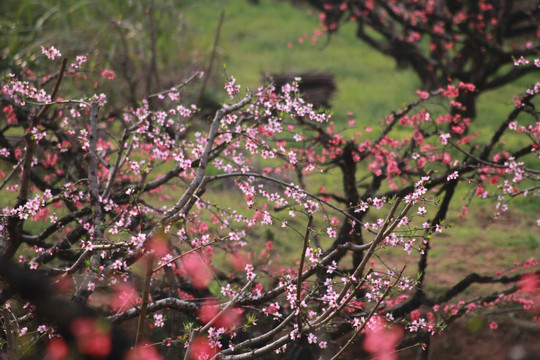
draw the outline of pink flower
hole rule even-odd
[[[71,321],[70,329],[75,336],[77,341],[77,346],[80,352],[85,355],[95,356],[97,358],[104,358],[112,351],[112,344],[108,329],[99,323],[95,319],[88,317],[81,317]]]
[[[453,173],[447,176],[447,181],[450,181],[458,178],[459,175],[457,171],[454,171]]]
[[[112,80],[115,78],[115,74],[114,71],[107,69],[106,69],[101,72],[101,77],[105,79]]]
[[[138,294],[135,288],[128,284],[122,283],[115,289],[115,293],[111,305],[112,309],[117,312],[124,311],[131,307],[138,302]]]
[[[422,145],[424,141],[424,138],[422,134],[418,129],[414,129],[413,134],[413,138],[418,144]]]
[[[63,56],[62,55],[59,50],[58,50],[53,46],[52,45],[49,49],[45,49],[42,45],[41,47],[42,53],[43,54],[48,58],[51,60],[53,60],[57,57]]]
[[[423,168],[426,164],[427,163],[427,159],[423,156],[419,157],[416,161],[417,161],[417,164],[419,168]]]
[[[227,83],[225,83],[224,87],[228,93],[231,99],[233,99],[235,95],[239,92],[240,88],[240,85],[235,85],[236,80],[232,75],[231,77],[231,81]]]
[[[161,314],[154,314],[154,326],[157,327],[162,327],[164,326],[163,315]]]
[[[442,145],[447,145],[448,141],[447,141],[449,137],[450,139],[450,134],[441,134],[439,137],[439,139]]]
[[[427,100],[429,97],[429,93],[427,92],[418,90],[417,92],[416,90],[416,92],[422,100]]]
[[[531,294],[538,290],[540,287],[540,283],[538,277],[534,274],[530,273],[532,274],[526,274],[522,276],[519,282],[519,290],[527,294]]]
[[[88,61],[88,57],[85,55],[81,55],[76,57],[76,61],[75,62],[71,64],[71,68],[76,69],[77,69],[81,68],[82,64],[83,64]]]
[[[216,350],[212,348],[212,347],[208,339],[201,337],[196,337],[191,345],[189,356],[189,360],[197,360],[210,359],[216,354]]]
[[[47,325],[41,325],[39,326],[38,326],[37,330],[39,333],[43,333],[47,331]]]
[[[124,360],[162,360],[162,357],[157,351],[154,347],[148,344],[141,344],[130,350]]]
[[[474,92],[476,88],[474,84],[470,83],[466,83],[460,82],[459,87],[460,89],[464,89],[470,92]]]
[[[329,236],[329,237],[334,238],[338,237],[337,236],[337,230],[333,227],[329,227],[327,228],[327,232]]]
[[[363,349],[379,360],[394,360],[398,359],[398,355],[395,351],[395,348],[403,336],[403,328],[396,324],[389,326],[384,318],[377,317],[377,318],[371,320],[372,325],[368,327],[365,339],[363,343]]]
[[[181,263],[184,269],[186,274],[190,279],[194,287],[198,289],[206,289],[212,280],[213,272],[206,259],[197,253],[191,253],[182,259]]]

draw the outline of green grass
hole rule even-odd
[[[310,42],[314,29],[319,28],[316,14],[309,15],[310,7],[295,7],[286,1],[265,1],[256,7],[243,0],[224,0],[221,6],[205,6],[195,7],[184,14],[190,24],[201,24],[189,35],[196,35],[198,44],[205,44],[209,52],[220,12],[225,11],[225,19],[220,36],[219,57],[214,71],[236,76],[241,85],[251,88],[260,86],[264,73],[328,71],[336,77],[338,89],[332,102],[335,121],[342,122],[348,112],[353,112],[359,126],[376,125],[392,111],[415,99],[420,84],[412,69],[398,70],[393,59],[374,51],[355,37],[355,24],[346,24],[327,43],[326,35],[320,38],[317,45],[313,46]],[[513,108],[512,97],[540,79],[540,75],[532,74],[504,87],[484,93],[478,100],[478,120],[475,126],[480,132],[485,128],[489,128],[506,116]],[[301,44],[296,40],[308,34],[308,39]],[[286,45],[290,42],[294,45],[290,48]],[[205,19],[203,25],[199,19]]]
[[[265,73],[306,72],[306,71],[329,72],[335,75],[338,88],[332,103],[334,107],[335,121],[342,121],[348,112],[354,112],[360,124],[376,124],[392,110],[415,98],[415,91],[418,87],[416,76],[410,71],[396,72],[394,61],[373,51],[354,37],[355,27],[351,23],[345,26],[327,42],[327,38],[324,34],[315,46],[311,44],[312,31],[319,27],[316,14],[308,15],[309,8],[293,7],[288,1],[265,1],[256,7],[243,0],[222,1],[223,7],[196,7],[184,13],[189,23],[200,23],[197,19],[205,19],[204,25],[196,26],[191,30],[193,35],[197,37],[199,43],[207,44],[209,52],[221,10],[225,9],[225,20],[222,28],[215,71],[235,76],[240,84],[250,88],[257,88],[261,84]],[[301,44],[296,40],[308,33],[308,39]],[[290,41],[294,46],[288,47]]]

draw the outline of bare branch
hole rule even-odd
[[[198,307],[195,303],[175,298],[170,297],[158,300],[152,303],[148,304],[147,313],[152,313],[160,310],[168,308],[177,310],[182,312],[186,312],[194,314],[198,311]],[[107,318],[114,323],[118,323],[137,317],[140,313],[140,309],[135,307],[122,312],[123,313],[112,315]]]
[[[197,174],[184,194],[174,207],[159,221],[160,225],[165,225],[175,221],[178,215],[195,193],[202,183],[203,181],[210,154],[212,148],[217,134],[221,119],[228,114],[245,106],[251,99],[251,92],[246,97],[240,101],[232,105],[223,105],[222,109],[218,110],[215,116],[210,129],[205,149],[201,157]]]

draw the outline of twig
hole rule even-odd
[[[245,98],[235,104],[229,105],[225,105],[219,110],[217,112],[212,123],[205,148],[201,157],[198,170],[195,177],[186,191],[177,203],[159,222],[158,226],[162,226],[167,225],[176,220],[179,214],[197,191],[203,182],[206,169],[209,159],[210,153],[214,144],[215,139],[217,135],[219,126],[222,118],[226,115],[247,105],[251,99],[251,92],[249,92]]]
[[[476,273],[472,273],[468,275],[446,291],[446,293],[433,300],[433,303],[438,304],[448,301],[455,297],[464,291],[470,286],[476,283],[481,284],[488,284],[497,283],[506,284],[515,283],[519,281],[524,275],[529,274],[540,275],[540,271],[536,271],[538,272],[533,272],[515,275],[510,277],[506,276],[499,277],[483,276]]]
[[[306,279],[312,275],[317,272],[319,266],[325,266],[346,250],[342,248],[336,248],[329,253],[322,259],[317,263],[318,266],[310,267],[306,270],[300,275],[302,279]],[[243,299],[238,302],[242,305],[248,305],[259,304],[274,298],[278,296],[284,292],[288,284],[284,284],[286,285],[279,286],[267,292],[262,296],[255,299],[252,298],[248,299]],[[295,283],[298,279],[294,278],[289,283]]]
[[[540,189],[540,185],[536,185],[538,186],[533,186],[529,188],[522,190],[521,191],[509,194],[509,196],[514,197],[519,196],[526,193],[539,189]]]
[[[200,72],[198,71],[197,71],[188,78],[188,79],[181,83],[172,87],[171,89],[164,90],[147,96],[147,98],[151,98],[160,96],[169,93],[174,90],[178,90],[186,86],[193,81],[196,77],[200,76]]]
[[[355,270],[352,276],[354,278],[358,278],[362,273],[365,266],[373,254],[377,246],[383,241],[386,236],[387,231],[385,230],[389,227],[390,222],[394,215],[401,201],[401,198],[396,198],[395,202],[392,207],[387,216],[383,225],[379,231],[376,237],[372,242],[370,248],[364,256],[361,262]],[[346,293],[352,285],[352,281],[348,281],[343,288],[340,293],[337,300],[338,304],[342,300]],[[397,225],[397,219],[393,223]]]
[[[99,105],[96,101],[91,104],[90,128],[89,141],[89,154],[88,152],[89,167],[88,171],[90,191],[90,200],[91,206],[94,211],[94,229],[95,239],[100,240],[102,233],[102,226],[100,223],[103,217],[99,191],[99,184],[97,164],[98,160],[97,155],[97,146],[98,128],[97,121]]]
[[[468,157],[478,162],[491,167],[505,169],[509,168],[510,167],[506,165],[502,165],[487,161],[481,159],[464,150],[452,142],[448,141],[449,144],[462,153]],[[527,168],[521,168],[521,170],[534,174],[540,174],[540,170],[536,170]]]
[[[224,20],[225,12],[226,11],[222,10],[220,16],[217,28],[215,33],[213,46],[210,58],[203,81],[197,100],[195,104],[199,107],[212,70],[217,48],[219,38],[222,24]]]
[[[301,333],[302,329],[301,328],[302,321],[301,323],[302,312],[300,308],[301,300],[301,293],[302,277],[300,276],[303,272],[303,270],[307,248],[309,241],[309,236],[313,220],[313,216],[309,215],[308,223],[307,225],[303,243],[303,248],[300,262],[297,280],[297,317],[298,333]]]
[[[205,247],[210,246],[220,241],[226,240],[226,239],[230,237],[224,237],[226,238],[216,240],[207,244],[199,246],[188,251],[184,253],[178,255],[172,259],[165,262],[160,265],[154,269],[153,270],[154,273],[158,271],[164,267],[189,254],[193,252],[197,251]]]
[[[377,303],[366,318],[364,322],[355,332],[349,340],[330,360],[335,360],[339,358],[344,351],[351,345],[358,335],[364,328],[374,314],[378,309],[380,304],[388,294],[397,284],[401,278],[406,266],[404,266],[401,271],[397,278],[391,286],[387,287],[383,295],[379,297]]]
[[[255,359],[266,353],[270,352],[291,341],[289,334],[286,334],[273,342],[267,345],[261,347],[255,350],[250,351],[245,353],[234,355],[223,355],[218,358],[221,360],[248,360]]]
[[[17,202],[14,208],[24,205],[27,201],[30,188],[30,182],[32,170],[32,165],[33,157],[36,146],[36,142],[33,140],[32,131],[39,123],[42,118],[50,107],[48,103],[42,107],[38,114],[32,118],[31,123],[24,136],[26,146],[26,150],[22,162],[22,173],[20,179],[19,193]],[[10,259],[14,255],[21,242],[21,233],[19,227],[21,220],[18,216],[11,216],[8,218],[7,229],[10,241],[5,249],[0,245],[0,255]],[[58,77],[51,93],[51,99],[55,98],[62,80],[67,62],[67,58],[63,58]]]
[[[85,249],[84,251],[75,262],[73,265],[67,268],[62,278],[67,275],[71,275],[75,273],[86,259],[89,255],[98,250],[107,250],[132,246],[127,243],[115,243],[113,244],[107,244],[97,245],[93,246],[91,250]]]
[[[295,313],[293,311],[277,326],[271,330],[264,334],[254,338],[249,339],[235,345],[234,350],[230,349],[227,349],[221,352],[221,355],[231,354],[235,351],[244,348],[250,347],[256,344],[267,340],[281,331],[294,317]],[[219,356],[219,354],[215,356]]]
[[[158,89],[160,86],[159,74],[157,70],[156,57],[157,59],[156,38],[156,33],[154,17],[154,1],[150,0],[149,5],[147,11],[149,26],[150,53],[150,62],[148,71],[146,75],[146,94],[150,93],[152,81],[152,78],[155,78]]]
[[[216,315],[204,326],[199,330],[199,333],[202,333],[208,330],[208,329],[218,318],[235,304],[238,299],[251,285],[257,277],[256,273],[246,284],[235,296],[232,300],[228,302],[226,306]]]
[[[367,276],[373,272],[373,269],[370,269],[364,278],[358,284],[355,288],[349,295],[345,301],[342,301],[338,308],[334,310],[335,309],[329,308],[325,312],[312,322],[311,327],[318,327],[324,323],[327,322],[337,315],[350,301],[352,298],[363,285]]]
[[[43,106],[37,115],[33,117],[31,124],[24,137],[26,142],[26,150],[23,162],[23,173],[21,179],[19,198],[17,206],[24,204],[27,198],[30,178],[31,167],[31,163],[33,159],[33,155],[35,148],[35,142],[33,141],[31,132],[39,123],[42,118],[50,107],[50,103]],[[51,95],[52,100],[56,95],[63,77],[65,68],[68,60],[65,57],[62,62],[59,74]]]
[[[88,160],[89,164],[88,169],[90,201],[90,205],[93,211],[92,219],[93,231],[93,242],[100,242],[104,233],[104,226],[103,221],[104,217],[99,190],[98,165],[97,149],[98,127],[98,115],[99,105],[97,101],[93,101],[90,105],[90,120],[89,147]],[[92,292],[88,287],[91,280],[96,278],[95,273],[89,272],[83,278],[79,287],[73,296],[73,301],[79,303],[85,303]],[[101,259],[97,254],[92,254],[90,261],[94,266],[99,267]]]
[[[329,202],[310,192],[299,188],[295,185],[276,178],[258,173],[248,172],[243,173],[241,172],[232,172],[230,173],[220,174],[212,176],[207,177],[206,182],[211,182],[230,177],[253,177],[262,179],[274,182],[281,185],[285,187],[291,188],[303,193],[312,198],[326,205],[339,212],[345,216],[353,221],[358,222],[356,218],[347,213],[347,211],[343,210]]]
[[[124,164],[131,152],[133,145],[133,141],[130,142],[125,152],[125,156],[123,156],[124,149],[124,145],[128,138],[130,134],[128,127],[124,131],[122,138],[118,146],[118,151],[116,159],[112,169],[109,170],[108,182],[104,192],[103,191],[102,199],[108,199],[113,184],[119,170]]]
[[[9,182],[16,172],[22,165],[23,164],[23,160],[21,159],[6,178],[4,180],[0,186],[0,190],[4,188],[5,185]]]
[[[16,329],[12,328],[10,319],[9,318],[11,314],[9,309],[4,308],[2,312],[3,313],[4,327],[6,339],[7,346],[6,353],[8,360],[15,360],[19,358],[17,352],[17,342]]]
[[[506,120],[502,122],[498,129],[493,135],[489,143],[484,148],[480,156],[481,159],[487,159],[491,151],[494,147],[499,141],[503,135],[508,129],[508,125],[517,118],[520,113],[525,110],[525,107],[516,107],[508,116]],[[525,103],[529,103],[536,94],[534,92],[530,94],[526,94],[522,101]]]
[[[195,303],[171,297],[167,298],[161,299],[149,304],[147,308],[147,313],[154,312],[163,309],[174,309],[183,312],[188,312],[194,314],[198,311],[198,307]],[[138,307],[134,307],[127,310],[122,313],[113,315],[108,317],[108,320],[114,323],[119,323],[138,316],[140,314],[140,310]]]
[[[198,334],[198,330],[195,329],[191,331],[190,336],[190,341],[187,349],[186,350],[183,360],[188,360],[190,359],[190,355],[193,343]]]
[[[152,275],[152,270],[154,258],[153,254],[149,254],[147,259],[146,266],[145,280],[144,282],[142,294],[142,299],[138,321],[136,334],[135,345],[137,345],[141,343],[144,333],[144,329],[145,321],[147,313],[149,300],[149,294],[150,282]]]

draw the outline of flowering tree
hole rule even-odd
[[[377,135],[357,133],[350,140],[340,135],[329,114],[318,112],[299,96],[297,82],[275,89],[271,84],[245,94],[232,76],[224,86],[230,98],[210,119],[200,118],[198,107],[183,103],[184,95],[202,74],[196,73],[178,86],[144,98],[136,108],[109,112],[104,93],[74,100],[62,92],[62,83],[78,77],[88,58],[79,56],[71,66],[63,58],[56,76],[40,78],[29,72],[8,75],[2,83],[0,140],[2,208],[0,255],[2,326],[1,345],[10,357],[38,358],[41,350],[47,359],[85,358],[96,359],[160,359],[166,357],[193,359],[254,359],[281,352],[297,359],[299,350],[316,357],[339,359],[360,338],[365,352],[383,359],[395,359],[395,350],[417,344],[427,356],[430,338],[456,319],[484,308],[518,303],[534,317],[540,305],[537,259],[525,257],[519,271],[506,274],[480,274],[473,272],[437,297],[424,291],[431,239],[448,227],[445,220],[459,186],[471,189],[472,197],[497,199],[496,216],[503,214],[511,198],[536,194],[539,188],[537,163],[540,129],[533,103],[540,85],[526,91],[510,114],[497,120],[497,130],[486,139],[473,134],[455,139],[447,131],[465,133],[471,123],[444,109],[461,94],[477,91],[473,84],[462,82],[447,84],[430,92],[418,91],[419,99],[385,118]],[[483,295],[455,300],[473,283],[506,285],[501,291],[486,290]],[[385,265],[384,250],[390,248],[403,249],[403,262],[395,267]],[[280,262],[278,248],[287,242],[294,263]],[[50,60],[61,57],[60,52],[53,47],[41,49]],[[418,268],[409,276],[405,265],[418,260]],[[101,82],[114,80],[114,72],[104,70]]]
[[[481,93],[509,83],[527,74],[538,71],[534,64],[527,62],[518,67],[508,66],[514,63],[522,63],[527,56],[538,54],[540,50],[540,13],[538,1],[489,1],[460,1],[415,0],[397,1],[369,0],[309,0],[310,4],[322,11],[320,17],[324,30],[331,33],[348,21],[357,23],[357,37],[381,53],[393,57],[399,66],[410,66],[418,76],[424,89],[431,90],[446,86],[454,80],[474,84],[477,91],[460,93],[456,99],[460,106],[454,106],[454,112],[470,118],[476,115],[476,98]]]

